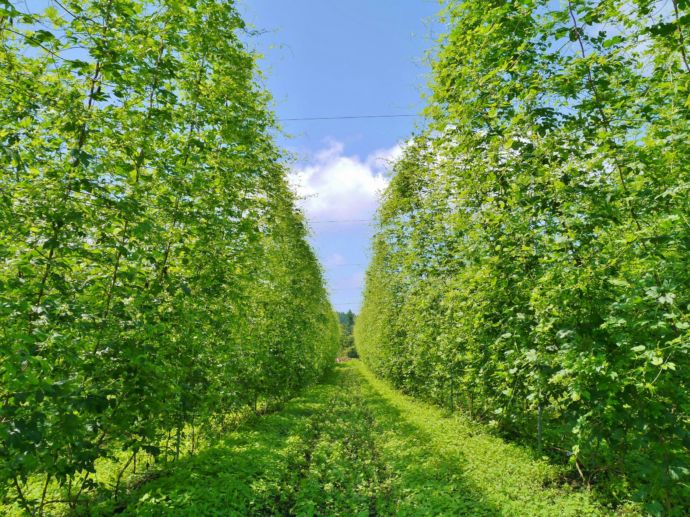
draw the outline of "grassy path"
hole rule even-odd
[[[530,515],[598,515],[602,513],[584,492],[571,491],[555,486],[557,471],[546,463],[533,460],[527,451],[489,435],[459,416],[446,417],[443,411],[403,396],[375,378],[357,361],[338,366],[327,382],[310,389],[279,412],[260,418],[230,434],[220,442],[189,459],[181,461],[159,478],[149,482],[133,492],[124,513],[130,515]]]

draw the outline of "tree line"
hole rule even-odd
[[[124,469],[141,453],[153,458],[180,456],[181,442],[220,425],[226,415],[270,401],[281,400],[315,380],[333,363],[339,347],[339,324],[326,295],[320,267],[306,239],[307,227],[286,182],[285,158],[272,140],[277,126],[266,93],[259,85],[254,55],[242,41],[251,35],[230,0],[54,0],[39,14],[22,1],[0,0],[0,351],[0,496],[15,500],[29,513],[43,513],[47,507],[46,492],[60,486],[64,501],[74,508],[96,484],[94,474],[97,461],[120,459]]]
[[[357,353],[355,348],[353,331],[356,318],[355,314],[350,309],[346,312],[337,312],[340,325],[340,345],[339,356],[345,358],[357,358]]]
[[[569,0],[561,3],[544,0],[446,1],[443,17],[448,29],[432,57],[433,78],[426,113],[429,127],[411,138],[383,199],[366,282],[365,300],[354,330],[360,356],[379,373],[409,393],[462,409],[506,434],[570,464],[573,478],[595,486],[612,504],[638,500],[650,514],[682,514],[690,507],[690,268],[690,64],[690,3],[685,0]]]

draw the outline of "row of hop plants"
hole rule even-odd
[[[573,479],[592,485],[613,505],[637,500],[652,515],[683,515],[690,507],[690,99],[690,5],[687,1],[489,0],[446,2],[443,16],[448,29],[433,57],[433,78],[427,111],[428,127],[410,140],[382,200],[366,283],[364,304],[355,327],[356,348],[365,362],[404,391],[458,408],[570,465]]]
[[[321,270],[307,240],[306,224],[286,183],[284,158],[273,142],[276,123],[267,106],[270,99],[257,83],[256,58],[242,42],[250,35],[230,0],[57,0],[30,7],[22,1],[0,0],[0,393],[0,496],[35,515],[51,510],[47,494],[59,488],[63,502],[75,508],[96,486],[95,467],[100,460],[122,458],[126,467],[141,452],[152,458],[179,456],[181,440],[190,428],[202,434],[228,414],[286,397],[315,380],[333,363],[339,346],[338,324],[324,288]]]

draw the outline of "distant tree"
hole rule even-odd
[[[338,317],[341,328],[341,339],[340,356],[346,357],[357,358],[358,356],[354,346],[354,341],[353,330],[356,316],[350,309],[346,312],[338,312]]]

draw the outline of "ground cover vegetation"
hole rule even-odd
[[[366,281],[365,299],[354,330],[359,355],[376,372],[406,392],[465,412],[569,465],[573,478],[594,486],[610,504],[640,501],[651,515],[684,515],[690,508],[690,269],[690,67],[689,63],[690,3],[685,0],[563,0],[446,2],[445,17],[449,27],[433,59],[433,77],[427,110],[429,128],[412,137],[384,195]]]
[[[467,418],[404,396],[376,378],[356,360],[338,366],[325,382],[308,388],[278,411],[243,422],[239,427],[203,448],[199,453],[175,463],[147,478],[130,477],[128,493],[122,497],[117,508],[124,515],[409,515],[535,516],[570,515],[608,515],[607,511],[593,502],[590,493],[564,485],[561,469],[533,457],[531,451],[491,435]],[[112,500],[96,501],[89,509],[91,515],[111,515],[114,508]]]
[[[284,158],[272,142],[275,120],[267,107],[268,97],[258,84],[254,56],[240,40],[247,31],[230,0],[69,0],[44,2],[41,13],[34,2],[0,0],[0,500],[27,514],[51,513],[65,507],[78,513],[81,503],[101,491],[115,499],[123,475],[145,459],[149,463],[171,461],[194,449],[205,432],[221,427],[226,418],[286,398],[330,369],[339,347],[338,320],[328,301],[319,266],[306,240],[306,225],[285,180]],[[107,462],[114,470],[111,483],[100,482],[95,469]]]

